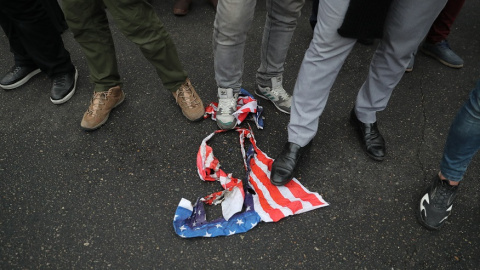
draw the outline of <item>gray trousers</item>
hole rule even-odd
[[[304,57],[295,86],[293,95],[290,120],[288,127],[288,141],[304,146],[312,140],[318,129],[319,118],[325,107],[332,86],[346,58],[355,44],[356,40],[342,37],[337,33],[337,29],[341,26],[350,0],[320,0],[316,27],[314,31],[314,36]],[[446,4],[447,0],[394,0],[390,8],[385,25],[384,36],[380,42],[371,62],[367,79],[359,90],[355,105],[355,111],[359,120],[365,123],[376,123],[376,112],[384,110],[395,87],[402,77],[413,53],[427,33],[437,16]]]
[[[217,7],[217,11],[214,23],[213,44],[215,77],[218,87],[225,88],[232,88],[235,92],[239,93],[242,83],[242,78],[244,66],[244,52],[247,35],[253,20],[256,0],[220,0]],[[297,24],[297,20],[301,13],[305,0],[266,0],[267,13],[262,42],[261,55],[261,64],[257,72],[256,79],[258,84],[271,87],[271,78],[282,75],[284,68],[284,63],[290,43],[292,37]]]

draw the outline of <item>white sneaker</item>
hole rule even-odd
[[[218,88],[218,98],[219,96],[218,108],[216,116],[216,120],[217,124],[220,129],[233,129],[236,125],[236,119],[233,114],[236,110],[237,99],[238,97],[238,93],[233,93],[233,88]]]
[[[275,77],[271,78],[272,87],[263,87],[259,85],[256,87],[259,88],[255,90],[255,94],[263,98],[271,101],[276,107],[280,111],[285,113],[290,114],[291,106],[291,97],[285,90],[282,85],[282,76],[278,76],[280,77]]]

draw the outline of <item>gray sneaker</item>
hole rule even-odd
[[[272,87],[263,87],[259,85],[255,91],[255,94],[263,98],[271,101],[276,107],[280,111],[285,113],[290,114],[291,106],[291,97],[285,90],[282,85],[282,76],[271,78]]]
[[[238,93],[233,93],[233,88],[218,88],[218,98],[219,96],[218,108],[216,116],[216,120],[217,124],[220,129],[226,129],[224,130],[233,129],[236,125],[236,119],[233,114],[236,110],[237,99],[238,97]]]
[[[446,66],[454,68],[462,68],[464,63],[462,59],[451,49],[446,39],[442,41],[434,44],[425,42],[421,47],[421,51],[427,55],[432,57],[436,59]]]

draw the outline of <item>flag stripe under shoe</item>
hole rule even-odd
[[[428,229],[433,230],[437,230],[442,227],[451,213],[458,186],[452,186],[445,180],[441,180],[437,174],[430,185],[422,195],[418,210],[418,219],[421,224]]]
[[[0,87],[6,90],[8,90],[16,88],[24,84],[29,81],[32,77],[41,72],[40,68],[35,67],[19,66],[14,66],[0,81]]]
[[[290,114],[291,108],[291,96],[287,93],[283,87],[282,82],[282,76],[271,78],[272,87],[265,87],[258,85],[255,91],[256,95],[272,102],[278,110],[285,113]]]
[[[104,92],[94,92],[91,102],[81,121],[81,126],[84,130],[89,131],[95,130],[100,127],[108,120],[111,110],[119,105],[124,101],[125,97],[124,93],[119,86],[115,86]]]
[[[180,107],[184,116],[191,121],[197,121],[203,119],[204,113],[205,113],[205,109],[202,101],[196,92],[193,86],[188,78],[187,78],[185,82],[181,85],[177,91],[173,92],[173,95],[177,103]]]

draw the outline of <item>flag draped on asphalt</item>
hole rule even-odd
[[[174,224],[175,232],[182,237],[206,237],[225,236],[248,231],[257,225],[259,221],[270,222],[276,222],[285,217],[305,212],[329,205],[318,193],[309,191],[295,178],[284,186],[275,186],[270,183],[270,173],[273,160],[258,148],[251,129],[237,128],[236,130],[239,134],[242,154],[247,177],[245,184],[239,179],[223,171],[218,160],[213,153],[213,149],[206,143],[216,134],[226,131],[218,130],[206,137],[202,142],[197,155],[197,171],[202,181],[217,181],[222,185],[223,190],[198,199],[193,206],[189,200],[182,198],[175,213]],[[204,208],[204,204],[209,205],[221,204],[223,217],[208,222]],[[245,138],[250,144],[245,152]]]

